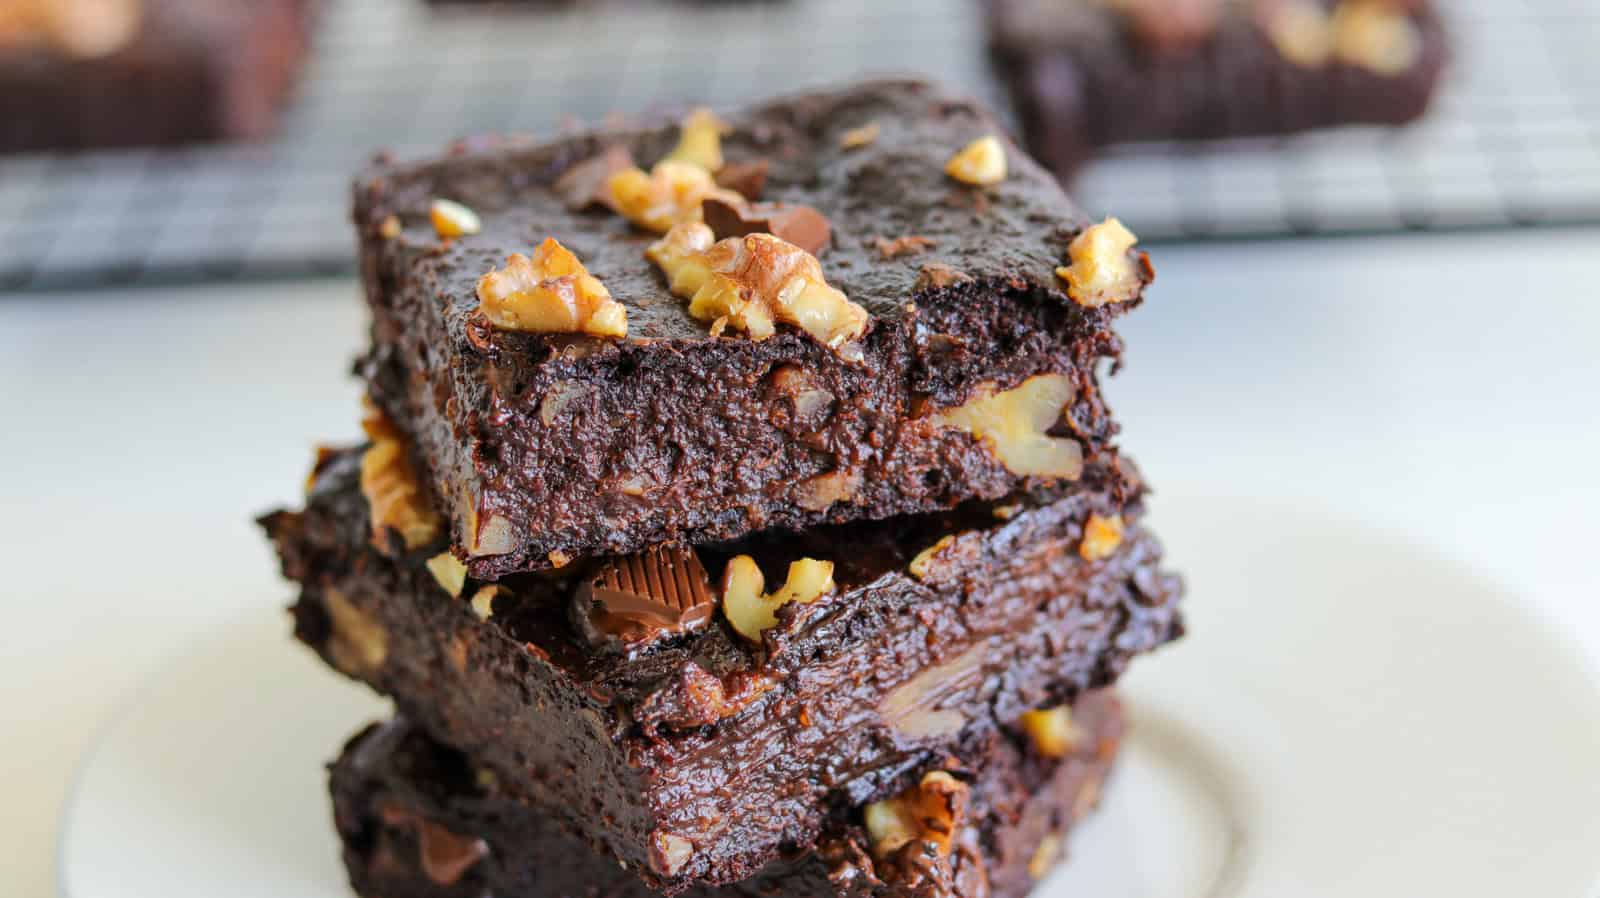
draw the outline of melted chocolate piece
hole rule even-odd
[[[480,837],[460,835],[412,810],[393,804],[385,804],[378,809],[380,818],[386,826],[409,827],[414,831],[418,844],[418,864],[422,873],[435,884],[447,887],[455,884],[475,865],[489,854],[488,844]]]
[[[717,199],[709,199],[702,204],[704,220],[718,239],[755,233],[768,233],[797,246],[813,255],[818,255],[830,244],[831,228],[828,221],[820,212],[808,206],[782,203],[754,203],[741,208]]]
[[[594,631],[601,636],[618,638],[629,644],[649,643],[664,635],[680,633],[705,625],[717,605],[704,567],[693,549],[680,546],[667,546],[608,561],[580,587],[575,596],[579,613],[586,615]]]

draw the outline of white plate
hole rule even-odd
[[[1600,686],[1567,644],[1507,595],[1463,569],[1360,527],[1272,504],[1162,497],[1151,519],[1191,583],[1189,639],[1136,667],[1124,684],[1136,727],[1102,811],[1074,836],[1070,862],[1040,890],[1048,898],[1182,898],[1186,896],[1313,896],[1499,898],[1514,895],[1589,898],[1600,884]],[[154,682],[88,759],[66,813],[60,863],[61,890],[71,898],[347,897],[324,794],[323,765],[357,726],[384,713],[382,703],[320,669],[308,653],[289,646],[284,617],[262,613],[198,648]]]

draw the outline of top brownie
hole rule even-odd
[[[773,526],[792,528],[948,508],[961,501],[1044,487],[1069,490],[1084,466],[1106,455],[1116,430],[1098,388],[1096,368],[1122,350],[1111,321],[1139,301],[1153,274],[1129,233],[1113,220],[1091,226],[1047,173],[1010,143],[988,111],[917,82],[892,81],[780,100],[719,121],[702,112],[679,123],[605,129],[543,143],[465,142],[441,158],[414,164],[381,162],[357,180],[354,199],[365,287],[374,316],[372,349],[361,365],[374,403],[401,431],[441,520],[397,527],[413,549],[444,528],[475,578],[560,566],[578,557],[635,552],[662,541],[721,541]]]

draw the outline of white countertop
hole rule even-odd
[[[1600,471],[1600,230],[1565,230],[1163,248],[1152,301],[1126,321],[1127,366],[1107,390],[1126,427],[1124,441],[1158,489],[1151,523],[1160,529],[1160,493],[1285,498],[1356,520],[1466,563],[1522,597],[1531,611],[1556,619],[1600,668]],[[57,815],[79,759],[107,718],[132,700],[141,681],[246,608],[285,605],[292,595],[250,518],[273,505],[296,502],[313,443],[355,438],[358,389],[346,371],[363,338],[364,314],[351,281],[69,295],[0,296],[0,571],[0,601],[9,632],[0,645],[0,879],[19,887],[13,894],[53,895]],[[1249,564],[1252,534],[1240,532],[1239,564]]]

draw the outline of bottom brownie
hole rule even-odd
[[[698,898],[781,895],[802,898],[841,896],[946,896],[1012,898],[1023,895],[1058,860],[1066,831],[1093,807],[1121,740],[1123,724],[1119,703],[1107,690],[1085,694],[1070,710],[1037,714],[1025,734],[995,734],[978,769],[953,766],[909,780],[898,797],[861,808],[836,808],[814,849],[772,863],[748,880],[720,887],[696,887],[682,894]],[[399,717],[354,736],[331,769],[330,787],[352,887],[363,898],[463,898],[492,895],[504,898],[649,898],[656,895],[631,871],[595,853],[551,817],[498,791],[494,778]]]

